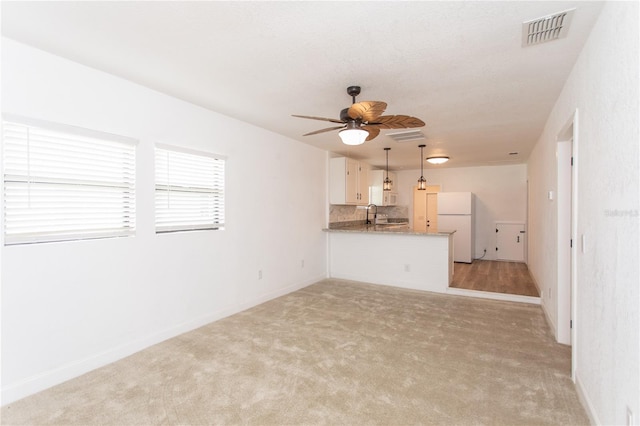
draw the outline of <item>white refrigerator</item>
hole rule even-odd
[[[454,237],[454,262],[460,262],[471,263],[473,259],[475,248],[475,222],[474,218],[475,208],[475,198],[473,193],[469,192],[439,192],[437,197],[438,225],[438,230],[455,230]]]

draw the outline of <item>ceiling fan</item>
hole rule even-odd
[[[393,129],[421,127],[425,125],[423,121],[415,117],[404,115],[393,115],[381,116],[387,106],[386,102],[376,101],[368,101],[356,102],[356,96],[360,94],[361,89],[360,86],[351,86],[347,88],[347,92],[352,98],[352,105],[348,108],[343,109],[340,113],[340,119],[336,119],[312,116],[292,115],[294,117],[326,121],[334,123],[340,123],[340,126],[331,127],[304,134],[303,136],[309,136],[334,130],[343,129],[338,133],[344,143],[350,145],[358,145],[373,139],[379,135],[381,129]]]

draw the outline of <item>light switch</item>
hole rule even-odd
[[[548,198],[551,202],[553,200],[554,196],[554,195],[553,191],[548,191]]]

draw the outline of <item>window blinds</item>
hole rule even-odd
[[[4,197],[5,244],[12,244],[123,236],[133,235],[135,231],[135,144],[120,137],[76,128],[45,123],[37,124],[3,121]]]
[[[157,233],[192,230],[213,229],[224,229],[224,197],[225,175],[225,160],[209,154],[196,153],[156,146],[155,155],[155,220]]]

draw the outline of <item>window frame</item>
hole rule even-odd
[[[132,138],[70,125],[23,117],[4,113],[2,117],[2,236],[4,246],[136,236],[136,166],[138,141]],[[65,168],[64,163],[70,164],[73,157],[87,154],[87,161],[113,170],[98,176],[97,169],[87,172],[80,167]],[[27,128],[26,147],[21,147],[19,142],[9,143],[7,126],[22,126]],[[31,152],[43,155],[43,164],[50,166],[49,171],[31,172],[37,160],[31,160]],[[54,157],[60,153],[65,159],[61,167]],[[28,207],[20,206],[24,201],[25,184],[27,193]],[[26,150],[26,162],[20,159],[20,149]],[[107,196],[108,202],[97,202],[99,195]],[[96,146],[100,152],[108,151],[111,156],[107,155],[93,153]],[[67,142],[69,150],[55,151]],[[92,211],[81,211],[90,205],[96,208]],[[78,215],[77,222],[67,219]],[[91,197],[95,198],[93,204],[86,201]],[[7,163],[17,159],[13,166]],[[44,207],[45,201],[49,203],[50,207]],[[114,213],[105,213],[104,209],[109,210]],[[30,134],[35,131],[33,141]]]
[[[226,167],[227,157],[216,153],[197,150],[157,142],[154,146],[154,225],[156,235],[162,234],[199,231],[225,230],[226,189]],[[199,161],[205,162],[213,160],[212,178],[211,187],[199,187],[183,185],[172,185],[170,181],[158,183],[159,168],[158,155],[163,152],[167,154],[167,169],[169,169],[169,155],[181,157],[195,157]],[[171,193],[185,195],[189,194],[197,194],[205,199],[209,195],[212,199],[212,211],[213,215],[205,220],[194,220],[190,223],[184,223],[186,218],[177,219],[178,214],[174,219],[183,223],[160,224],[161,219],[165,221],[169,220],[167,216],[160,218],[159,203],[166,200],[159,200],[159,194],[167,194],[167,203],[171,202]],[[189,201],[181,200],[202,208],[207,201],[194,201],[192,197]],[[167,179],[171,179],[170,172],[167,172]],[[197,213],[193,211],[189,212],[193,215]],[[166,215],[167,210],[162,213]]]

